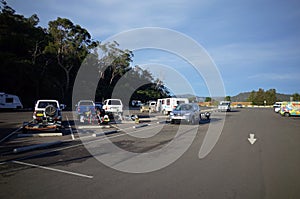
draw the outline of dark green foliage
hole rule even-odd
[[[271,105],[275,103],[277,100],[276,94],[276,90],[274,89],[270,89],[266,91],[260,88],[258,91],[252,91],[249,96],[248,100],[250,103],[251,101],[253,105]],[[266,104],[265,103],[266,101]]]
[[[212,100],[212,98],[210,97],[206,97],[205,100],[205,102],[211,102]]]
[[[226,96],[224,100],[227,101],[231,101],[231,97],[230,96]]]
[[[87,30],[67,19],[58,17],[55,21],[50,21],[47,29],[38,26],[39,18],[35,14],[28,18],[16,13],[5,1],[1,1],[0,20],[0,60],[1,64],[0,71],[0,92],[4,92],[20,96],[25,107],[32,107],[35,101],[42,98],[56,99],[69,105],[71,104],[72,91],[78,70],[85,59],[88,55],[94,55],[91,60],[88,60],[99,77],[98,87],[96,93],[96,99],[100,101],[110,97],[114,88],[120,79],[124,77],[139,82],[143,82],[142,86],[133,90],[132,85],[122,85],[125,89],[132,90],[134,99],[141,99],[145,100],[169,96],[168,91],[159,80],[154,80],[151,74],[145,70],[133,70],[130,66],[133,56],[132,52],[128,50],[122,50],[118,48],[118,43],[114,42],[100,45],[100,42],[93,40]],[[97,46],[104,53],[101,56],[96,53]]]
[[[299,93],[295,93],[292,95],[293,101],[300,101],[300,94]]]

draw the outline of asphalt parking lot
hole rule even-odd
[[[300,161],[299,151],[300,147],[299,142],[300,118],[294,117],[286,118],[274,113],[271,109],[237,109],[227,114],[223,113],[213,112],[210,121],[203,121],[198,125],[179,125],[166,123],[165,118],[160,117],[137,124],[133,122],[126,122],[101,128],[90,125],[75,126],[72,117],[72,113],[65,113],[63,136],[39,137],[22,137],[20,131],[13,132],[19,128],[23,121],[31,120],[31,113],[26,112],[18,113],[1,113],[0,119],[1,139],[13,133],[9,138],[0,143],[1,161],[0,170],[1,198],[83,198],[220,198],[300,198],[300,173],[298,168]],[[209,127],[224,122],[221,136],[209,154],[203,158],[199,158],[199,150],[204,143]],[[167,147],[174,153],[185,147],[187,148],[178,159],[156,170],[150,171],[156,165],[158,158],[163,157],[161,153],[154,153]],[[53,143],[53,145],[16,153],[12,152],[17,148],[34,145],[43,143]],[[151,154],[151,158],[142,161],[138,158],[144,154]],[[252,145],[248,141],[250,134],[254,134],[255,141]],[[142,170],[147,167],[149,172],[132,172]],[[173,153],[169,153],[165,159],[172,157]],[[121,152],[115,149],[124,149]],[[189,146],[188,140],[192,140]]]

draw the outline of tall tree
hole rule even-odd
[[[292,96],[294,101],[300,101],[300,94],[298,93],[294,93]]]
[[[130,70],[130,63],[132,60],[133,54],[131,51],[127,50],[123,50],[118,48],[119,44],[115,41],[114,42],[108,43],[103,44],[99,45],[100,51],[101,49],[101,54],[99,58],[100,59],[99,64],[100,77],[110,85],[112,85],[123,75]]]
[[[225,101],[231,101],[231,97],[230,96],[226,96],[225,99]]]
[[[205,102],[211,102],[212,100],[212,98],[210,97],[206,97],[205,100]]]
[[[1,87],[0,90],[5,92],[17,94],[21,97],[24,105],[33,104],[33,100],[38,94],[39,87],[37,85],[41,68],[39,60],[41,58],[42,50],[46,43],[45,30],[37,26],[39,22],[39,18],[35,14],[28,18],[18,14],[4,1],[1,2],[0,21],[1,26],[0,31],[0,57],[1,65],[0,71],[1,75],[0,82]]]
[[[248,101],[252,102],[253,105],[265,105],[265,101],[266,103],[266,105],[270,105],[274,104],[277,100],[276,94],[276,90],[274,89],[270,89],[266,91],[264,91],[261,87],[258,91],[254,91],[254,89],[250,94]]]
[[[265,98],[267,105],[271,105],[275,103],[277,100],[276,93],[276,89],[271,89],[267,90],[265,94]]]
[[[49,55],[53,57],[60,68],[64,71],[66,81],[62,82],[64,93],[70,94],[72,82],[75,79],[70,76],[74,73],[74,77],[81,63],[88,53],[90,48],[96,47],[98,43],[91,40],[91,36],[86,29],[83,28],[79,25],[75,25],[68,19],[59,17],[55,20],[49,22],[48,32],[51,37],[51,40],[46,47],[44,53]]]

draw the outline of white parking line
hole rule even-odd
[[[20,127],[14,131],[2,139],[0,140],[0,144],[1,143],[14,134],[21,130],[23,127]]]
[[[66,116],[67,121],[68,125],[69,130],[70,129],[72,140],[76,140],[75,139],[71,125],[70,125],[68,117]]]
[[[81,143],[69,146],[59,148],[50,150],[45,153],[45,152],[33,155],[36,156],[43,154],[57,152],[74,148],[82,146],[86,144],[92,144],[90,143],[100,142],[104,140],[118,137],[135,134],[136,133],[146,130],[152,129],[161,126],[161,124],[157,124],[157,125],[148,126],[147,128],[143,128],[136,130],[133,131],[129,133],[124,133],[111,136],[106,137],[106,136],[102,138],[90,140],[91,141],[86,141]],[[132,126],[127,128],[121,129],[122,128],[117,128],[118,130],[116,131],[124,131],[128,129],[132,130]],[[26,156],[21,159],[26,159],[34,156],[31,155],[30,156]],[[83,138],[96,138],[91,135]],[[0,165],[2,164],[6,164],[8,162],[4,161],[6,162],[1,162]],[[80,138],[75,138],[75,140],[81,140],[82,138],[78,137]],[[20,161],[18,161],[11,161],[16,163]]]
[[[32,164],[19,161],[11,161],[14,163],[27,166],[33,167],[37,168],[42,169],[53,171],[67,174],[76,176],[83,177],[91,179],[94,177],[92,176],[86,175],[78,173],[67,171],[62,170],[58,169],[56,169],[48,167]]]
[[[22,126],[20,127],[8,135],[2,139],[0,140],[0,144],[1,143],[11,136],[18,132],[19,131],[24,127]],[[33,122],[33,120],[32,120],[27,123],[29,123]]]

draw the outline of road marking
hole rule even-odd
[[[2,139],[0,140],[0,144],[1,143],[11,136],[19,131],[24,127],[22,126],[20,127],[8,135]],[[27,123],[29,123],[33,122],[33,120],[32,120]]]
[[[68,117],[66,116],[67,121],[68,125],[69,130],[70,129],[72,140],[76,140],[75,139],[71,125],[70,125]]]
[[[14,163],[27,166],[33,167],[37,168],[42,169],[53,171],[67,174],[76,176],[83,177],[91,179],[94,177],[92,176],[86,175],[78,173],[68,171],[57,169],[52,168],[38,165],[27,163],[19,161],[11,161]]]
[[[122,136],[134,134],[145,130],[147,129],[147,130],[159,127],[161,125],[153,125],[149,127],[148,127],[145,129],[142,128],[138,130],[133,131],[129,133],[118,134],[113,136],[105,137],[97,139],[95,139],[81,143],[69,146],[59,148],[50,150],[49,151],[36,154],[28,156],[22,157],[21,159],[23,160],[34,157],[38,156],[55,152],[57,152],[74,148],[78,147],[83,146],[86,144],[92,144],[92,143],[101,141],[107,139],[114,138]],[[127,127],[129,128],[123,128],[125,129],[118,128],[118,131],[126,131],[124,130],[131,129],[132,131],[132,127]],[[5,162],[0,162],[0,165],[6,163],[11,161],[3,161]],[[75,140],[80,140],[83,138],[75,138]],[[90,135],[92,136],[86,136],[91,138],[94,136]]]
[[[23,127],[20,127],[14,131],[2,139],[0,140],[0,144],[1,143],[14,134],[21,130]]]
[[[255,134],[250,134],[250,136],[249,134],[250,138],[248,138],[248,140],[252,146],[256,141],[258,139],[254,138],[255,136]]]

